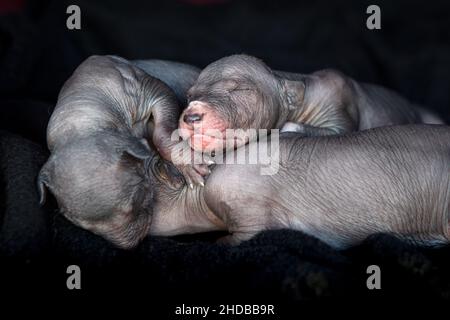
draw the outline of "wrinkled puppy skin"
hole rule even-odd
[[[419,123],[443,124],[439,118],[409,102],[394,92],[376,85],[360,83],[335,70],[328,69],[308,74],[297,74],[271,70],[262,60],[246,55],[233,55],[215,61],[202,70],[196,82],[188,91],[189,104],[180,118],[179,127],[185,130],[183,138],[188,140],[194,149],[208,151],[225,147],[227,143],[232,146],[239,146],[255,138],[246,132],[235,133],[236,137],[225,137],[225,129],[281,129],[281,131],[297,132],[305,136],[319,136],[339,134],[382,126]]]
[[[146,233],[151,219],[152,207],[152,168],[156,162],[165,162],[154,154],[153,147],[163,159],[170,161],[173,148],[181,142],[171,140],[171,134],[177,127],[181,94],[190,83],[184,84],[178,79],[175,84],[179,97],[162,81],[147,74],[161,62],[148,62],[142,61],[137,64],[145,66],[146,72],[124,59],[113,56],[92,56],[80,65],[64,85],[58,97],[58,101],[47,128],[47,142],[52,155],[42,169],[38,178],[38,185],[41,196],[41,203],[45,201],[46,186],[55,196],[61,210],[68,219],[81,226],[105,237],[120,247],[128,248],[134,246]],[[202,183],[203,178],[192,165],[181,165],[177,167],[189,182]],[[175,63],[172,73],[176,77],[183,73],[184,65]],[[188,82],[195,81],[195,68],[186,67],[189,73]],[[170,75],[165,75],[165,81],[170,83]],[[171,62],[163,62],[167,66]],[[179,180],[173,183],[183,183]]]
[[[372,234],[389,233],[416,244],[435,246],[449,243],[450,237],[449,217],[450,207],[450,127],[441,125],[406,125],[376,128],[348,134],[305,138],[295,133],[284,133],[280,135],[279,144],[272,146],[270,141],[251,142],[251,144],[267,144],[267,149],[279,148],[279,171],[270,175],[263,175],[260,170],[268,165],[259,163],[218,164],[209,177],[204,188],[196,188],[192,191],[182,190],[178,193],[165,193],[165,200],[160,203],[172,203],[171,207],[156,208],[149,234],[166,235],[213,230],[226,230],[231,234],[222,239],[223,243],[238,244],[263,230],[288,229],[300,230],[319,239],[335,248],[341,249],[356,245]],[[244,159],[253,146],[237,148],[236,153]]]

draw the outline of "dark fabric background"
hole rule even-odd
[[[33,299],[48,294],[60,298],[93,303],[102,297],[108,297],[108,304],[117,307],[130,299],[140,308],[161,309],[164,315],[173,314],[175,303],[279,303],[279,313],[302,312],[309,306],[317,311],[328,311],[321,304],[339,302],[347,311],[362,303],[380,306],[390,303],[411,311],[424,307],[426,302],[450,300],[450,248],[424,249],[412,247],[386,235],[375,235],[356,248],[339,252],[302,233],[287,230],[265,232],[236,248],[215,245],[214,235],[168,238],[149,237],[135,250],[127,252],[115,249],[101,239],[72,225],[59,215],[53,200],[41,209],[38,205],[34,181],[38,171],[48,155],[45,142],[45,128],[61,86],[80,62],[91,54],[117,54],[129,59],[156,58],[183,61],[202,67],[223,56],[235,53],[246,53],[260,57],[273,68],[305,73],[328,67],[337,68],[358,80],[380,84],[393,89],[450,121],[450,7],[447,1],[375,1],[382,9],[382,30],[370,31],[365,28],[367,1],[220,1],[213,5],[193,5],[191,1],[81,1],[28,1],[24,10],[0,17],[0,268],[0,292],[34,293]],[[70,263],[81,265],[83,280],[81,293],[65,290],[66,268]],[[82,31],[68,31],[65,27],[66,5],[76,3],[82,8]],[[377,263],[382,269],[382,291],[368,291],[365,285],[366,267]]]

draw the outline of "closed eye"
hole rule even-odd
[[[254,89],[253,88],[243,87],[237,87],[239,88],[235,88],[229,91],[230,93],[234,92],[245,91],[254,91]]]

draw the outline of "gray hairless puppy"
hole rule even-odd
[[[179,142],[171,140],[171,134],[177,128],[180,111],[179,104],[185,101],[186,91],[195,80],[199,72],[197,68],[179,63],[156,60],[131,62],[115,56],[92,56],[80,65],[61,90],[58,101],[47,128],[47,140],[51,155],[39,174],[38,184],[41,195],[41,202],[45,202],[45,185],[49,188],[56,197],[60,209],[68,219],[81,226],[103,235],[120,246],[132,246],[142,237],[137,230],[141,230],[143,226],[148,226],[153,198],[152,180],[148,178],[147,171],[153,163],[148,153],[151,147],[157,150],[163,159],[170,161],[172,150]],[[191,186],[193,181],[202,183],[204,175],[209,171],[205,165],[183,165],[177,167]]]
[[[193,149],[207,151],[225,148],[226,143],[241,145],[251,140],[247,132],[236,133],[227,139],[225,129],[278,129],[297,132],[307,136],[318,136],[339,134],[359,130],[390,125],[421,123],[442,124],[439,119],[426,111],[414,106],[394,92],[376,85],[360,83],[335,70],[323,70],[307,75],[273,71],[259,59],[245,55],[233,55],[218,60],[207,66],[200,74],[196,82],[188,91],[189,105],[180,118],[180,125],[184,138],[189,140]]]
[[[385,232],[425,245],[438,245],[450,241],[449,217],[450,207],[450,127],[433,125],[406,125],[379,128],[338,136],[316,137],[303,137],[294,133],[285,133],[280,136],[279,146],[280,168],[275,175],[260,175],[261,164],[218,164],[209,177],[204,188],[197,187],[193,190],[183,187],[177,191],[160,182],[155,183],[155,205],[149,234],[166,235],[213,230],[227,230],[232,234],[223,239],[229,243],[236,244],[251,237],[261,230],[286,228],[297,229],[314,236],[335,247],[342,248],[357,244],[371,234]],[[236,154],[249,152],[250,148],[245,146],[237,149]]]

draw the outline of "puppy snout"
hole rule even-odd
[[[205,116],[208,112],[209,111],[209,107],[206,103],[199,101],[191,101],[182,116],[182,121],[186,124],[191,126],[197,124],[198,124],[204,120],[205,120]]]
[[[200,122],[202,119],[204,114],[196,113],[189,113],[189,112],[185,114],[183,118],[183,121],[188,124],[192,124]]]

